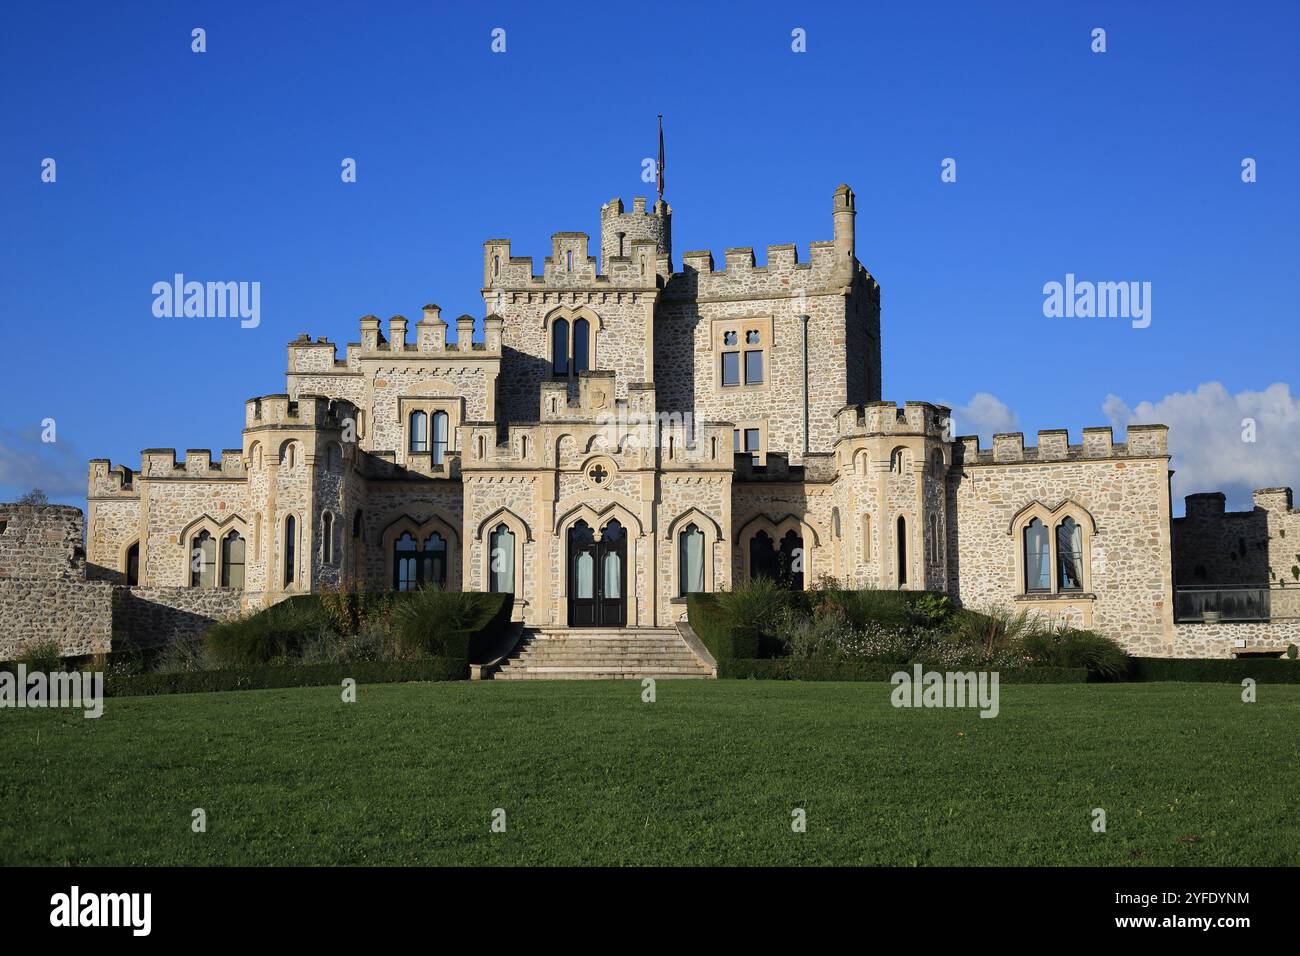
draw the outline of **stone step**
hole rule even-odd
[[[655,671],[651,672],[608,670],[551,669],[543,672],[533,671],[511,671],[503,670],[494,675],[493,680],[600,680],[605,679],[638,680],[648,677],[656,679],[711,679],[711,672],[703,670],[682,673]]]
[[[647,677],[700,679],[712,677],[712,670],[697,658],[674,628],[543,628],[526,630],[522,643],[496,673],[493,680],[636,679]]]

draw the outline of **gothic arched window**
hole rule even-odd
[[[553,373],[557,376],[567,376],[569,372],[569,322],[563,318],[556,318],[552,326],[552,339]]]
[[[433,415],[433,438],[431,463],[435,465],[443,464],[448,449],[449,415],[444,411],[436,411]]]
[[[1024,546],[1025,587],[1027,592],[1045,592],[1051,590],[1051,578],[1048,530],[1041,520],[1034,518],[1023,530]]]
[[[422,453],[428,451],[428,421],[426,412],[417,410],[411,413],[409,420],[409,450],[413,453]]]
[[[1059,591],[1079,591],[1083,589],[1083,539],[1081,526],[1072,518],[1067,516],[1056,528],[1057,585]]]
[[[204,530],[192,539],[190,554],[191,562],[190,586],[210,588],[217,585],[217,542],[208,531]]]
[[[696,524],[691,523],[679,534],[679,594],[683,596],[692,593],[700,593],[705,590],[704,547],[704,534]]]
[[[245,578],[245,539],[236,531],[231,531],[222,539],[221,572],[221,587],[243,588]]]

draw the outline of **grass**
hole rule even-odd
[[[981,720],[975,711],[893,709],[888,685],[781,682],[659,682],[657,703],[642,703],[640,682],[379,684],[361,688],[357,704],[343,705],[336,687],[111,699],[97,721],[66,711],[0,710],[0,865],[525,864],[1263,865],[1300,864],[1300,799],[1291,770],[1300,764],[1300,686],[1260,685],[1258,703],[1243,704],[1235,684],[1037,685],[1002,687],[1000,716]],[[1108,833],[1090,831],[1093,807],[1107,810]],[[191,810],[206,809],[208,833],[191,833]],[[791,810],[807,810],[807,833],[791,832]],[[507,833],[490,832],[491,813],[506,809]]]

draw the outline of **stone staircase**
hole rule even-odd
[[[637,678],[711,678],[713,669],[698,658],[675,628],[528,628],[518,646],[492,678],[498,680],[630,679]]]

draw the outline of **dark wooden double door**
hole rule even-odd
[[[567,540],[567,571],[568,621],[570,626],[590,626],[621,627],[626,625],[627,589],[627,532],[617,520],[612,520],[600,528],[599,535],[583,520],[570,527]]]

